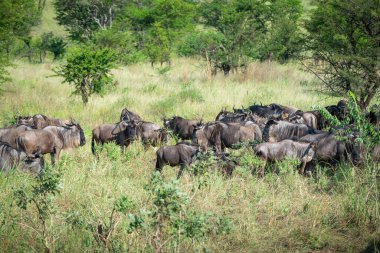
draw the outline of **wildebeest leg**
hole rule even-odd
[[[263,163],[260,173],[260,177],[264,177],[265,173],[266,163],[267,165],[267,159],[265,158],[263,158],[264,163]]]
[[[178,180],[180,178],[182,174],[184,169],[189,166],[186,164],[181,164],[179,170],[177,177]]]
[[[61,149],[56,149],[55,156],[56,154],[56,161],[59,161],[60,159],[60,157]]]
[[[156,166],[155,167],[156,171],[159,171],[161,173],[163,166],[161,159],[158,157],[157,156],[156,162]]]
[[[302,161],[299,171],[299,174],[303,175],[305,170],[306,165],[306,161]]]
[[[55,157],[55,152],[51,152],[53,153],[50,153],[52,166],[53,164],[54,166],[56,162]]]

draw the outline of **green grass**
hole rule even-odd
[[[155,148],[145,150],[140,143],[133,143],[123,155],[114,145],[106,145],[98,161],[92,156],[90,147],[91,131],[98,124],[117,122],[124,106],[140,114],[144,120],[162,124],[161,117],[175,115],[212,121],[221,108],[248,106],[254,103],[268,104],[274,102],[307,110],[313,105],[326,105],[336,103],[340,98],[325,97],[313,91],[310,83],[314,78],[300,70],[298,65],[278,65],[274,63],[252,64],[245,73],[225,77],[220,75],[209,81],[199,62],[186,59],[177,59],[168,73],[161,75],[147,64],[141,64],[120,68],[113,72],[119,86],[102,97],[92,96],[87,106],[83,106],[79,97],[71,96],[72,87],[61,83],[61,78],[51,77],[54,64],[32,65],[19,62],[16,68],[10,70],[13,82],[5,87],[0,110],[0,126],[8,125],[15,114],[28,115],[42,113],[52,117],[67,118],[73,117],[80,122],[85,131],[88,144],[78,149],[64,152],[58,167],[63,171],[62,192],[52,199],[55,208],[48,225],[54,252],[102,252],[106,250],[96,244],[86,225],[106,222],[111,213],[114,201],[122,196],[127,196],[136,203],[136,212],[151,208],[151,197],[144,187],[149,181],[155,165]],[[165,252],[202,252],[203,247],[212,252],[359,252],[372,242],[380,239],[380,229],[378,169],[368,168],[361,170],[343,166],[332,174],[323,167],[317,178],[307,178],[297,175],[289,162],[278,164],[279,173],[270,172],[262,179],[251,173],[251,169],[259,163],[249,150],[240,150],[233,153],[243,157],[244,161],[232,178],[226,178],[220,173],[211,169],[205,176],[193,176],[186,172],[180,180],[179,189],[192,198],[189,206],[203,213],[209,212],[230,222],[220,226],[231,226],[231,233],[210,233],[204,242],[186,241],[177,247],[169,245]],[[14,190],[31,184],[34,179],[30,176],[17,173],[0,174],[0,252],[42,252],[43,248],[38,232],[36,209],[22,210],[16,207],[13,195]],[[151,246],[152,235],[147,228],[131,234],[126,231],[127,216],[119,215],[120,222],[111,238],[122,248],[131,252],[152,252]],[[164,179],[176,178],[177,168],[164,167]]]
[[[68,35],[63,26],[60,26],[55,18],[57,16],[56,15],[54,7],[54,0],[46,0],[46,2],[44,10],[43,10],[40,24],[35,27],[32,28],[31,35],[34,36],[39,36],[43,34],[44,33],[52,32],[57,36],[61,36],[65,37]]]

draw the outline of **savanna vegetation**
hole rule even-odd
[[[96,159],[90,152],[91,129],[100,124],[118,122],[121,110],[126,107],[137,112],[145,120],[162,124],[162,117],[176,115],[212,122],[221,108],[248,106],[255,103],[276,103],[293,106],[306,111],[316,105],[323,106],[334,104],[351,90],[363,109],[378,102],[377,94],[379,69],[378,21],[380,4],[376,1],[356,1],[362,8],[353,10],[347,1],[325,1],[314,6],[310,1],[186,1],[182,0],[124,1],[49,1],[5,0],[0,3],[0,80],[1,90],[0,127],[14,124],[16,115],[31,115],[39,113],[63,119],[75,118],[84,129],[87,144],[77,149],[64,152],[57,166],[47,165],[44,173],[37,177],[14,170],[10,173],[0,173],[0,252],[326,252],[377,252],[380,247],[380,220],[379,167],[368,154],[363,165],[356,167],[347,162],[334,167],[319,165],[311,178],[298,175],[295,161],[286,160],[271,167],[262,179],[257,174],[262,161],[254,155],[250,146],[230,151],[233,158],[240,162],[230,178],[220,172],[221,165],[212,155],[204,154],[176,181],[177,169],[166,166],[161,174],[154,173],[155,147],[145,148],[136,141],[123,152],[114,143],[106,144]],[[360,130],[368,136],[376,136],[374,128],[366,128],[360,111],[350,111],[361,125]],[[365,144],[374,144],[375,138],[363,138]],[[334,38],[328,35],[341,28]],[[323,21],[331,25],[321,28]]]

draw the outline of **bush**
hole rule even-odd
[[[108,86],[114,84],[111,72],[111,69],[114,68],[117,57],[113,50],[107,48],[98,50],[95,50],[88,46],[84,46],[75,50],[68,56],[66,64],[62,65],[53,71],[58,75],[64,78],[64,83],[68,83],[74,85],[75,87],[73,94],[77,95],[81,95],[83,103],[87,104],[90,96],[94,93],[102,94]]]

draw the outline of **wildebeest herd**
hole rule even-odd
[[[361,142],[354,141],[358,136],[354,130],[349,133],[345,132],[344,141],[332,129],[325,131],[329,123],[318,110],[304,112],[296,108],[275,104],[268,105],[252,105],[247,108],[237,109],[233,108],[232,113],[222,109],[213,122],[202,122],[202,120],[188,119],[177,116],[163,119],[163,127],[155,123],[144,121],[138,114],[131,111],[126,108],[122,110],[119,122],[112,124],[103,124],[94,128],[92,132],[91,148],[92,152],[98,160],[97,152],[104,143],[113,142],[125,149],[134,141],[141,141],[145,148],[160,146],[156,153],[156,170],[161,171],[164,165],[181,166],[177,176],[180,177],[184,168],[190,165],[197,157],[197,153],[213,150],[216,158],[220,160],[230,162],[226,148],[235,148],[241,143],[250,143],[253,147],[253,152],[263,160],[263,167],[259,169],[260,175],[264,175],[267,162],[274,162],[289,158],[299,160],[299,174],[310,174],[316,161],[332,164],[350,160],[355,166],[361,163],[363,155],[363,148]],[[0,129],[0,169],[7,171],[17,166],[21,171],[42,172],[44,165],[43,154],[51,154],[52,165],[59,159],[61,151],[65,149],[75,148],[85,145],[86,141],[81,125],[72,120],[53,119],[41,114],[23,117],[16,117],[16,125]],[[347,114],[347,107],[346,102],[342,100],[338,104],[325,107],[331,114],[342,120]],[[175,145],[167,145],[170,136],[174,136],[179,142]],[[228,174],[232,173],[231,165],[228,170]]]

